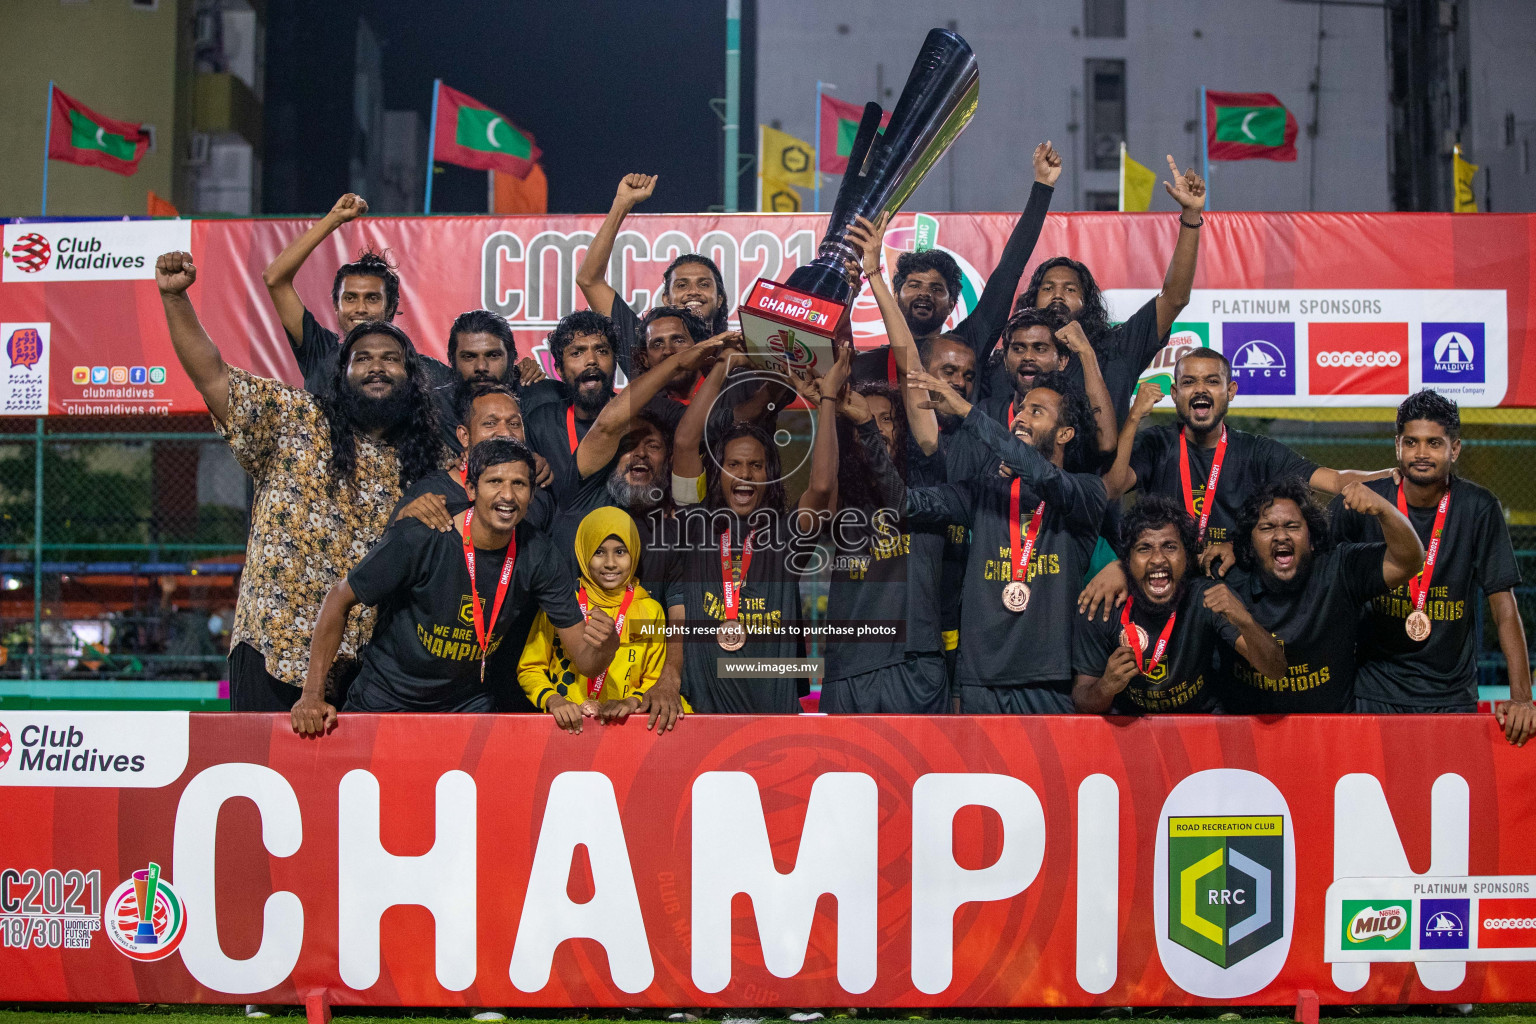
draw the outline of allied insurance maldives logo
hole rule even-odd
[[[110,894],[103,909],[103,928],[112,944],[128,958],[141,962],[157,961],[171,955],[181,943],[186,931],[186,915],[182,902],[169,883],[160,878],[160,866],[152,861],[146,868],[137,870]]]
[[[45,268],[52,254],[52,247],[45,237],[36,233],[27,233],[17,237],[5,253],[13,262],[17,268],[26,273],[36,273]]]
[[[1233,966],[1282,937],[1285,876],[1284,815],[1169,818],[1168,870],[1169,874],[1168,938],[1222,968]]]

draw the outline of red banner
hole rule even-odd
[[[1193,299],[1178,323],[1168,357],[1187,344],[1209,344],[1227,352],[1240,385],[1237,406],[1394,405],[1410,390],[1429,385],[1469,406],[1536,406],[1536,358],[1526,359],[1529,311],[1536,284],[1530,255],[1536,220],[1532,215],[1213,213],[1205,224]],[[294,381],[298,374],[260,275],[265,267],[310,221],[11,222],[5,225],[0,289],[0,415],[200,411],[202,406],[171,352],[153,276],[154,257],[170,248],[191,248],[200,272],[191,294],[207,329],[231,363]],[[426,353],[444,356],[447,327],[460,311],[484,306],[513,321],[520,352],[547,358],[542,339],[559,317],[584,304],[574,274],[601,219],[595,216],[363,218],[322,243],[296,280],[302,299],[323,323],[335,324],[329,295],[334,270],[366,244],[390,250],[403,278],[398,322]],[[813,256],[825,221],[821,215],[633,215],[618,238],[608,280],[638,308],[654,303],[664,267],[679,253],[701,250],[719,261],[729,293],[741,301],[759,277],[780,280]],[[1080,213],[1048,217],[1033,262],[1065,252],[1091,266],[1116,318],[1126,317],[1160,286],[1178,229],[1172,214]],[[924,241],[954,253],[965,275],[956,320],[973,307],[1015,221],[1015,214],[903,214],[886,235],[886,263],[915,244],[915,218],[920,215],[934,235]],[[861,346],[883,340],[878,311],[866,291],[854,309],[854,328]]]
[[[660,738],[637,722],[565,735],[542,716],[345,716],[329,738],[304,741],[277,716],[0,712],[0,938],[0,1001],[229,1002],[511,1006],[947,1006],[1287,1004],[1309,989],[1326,1003],[1499,1002],[1536,1000],[1536,761],[1506,743],[1488,716],[1099,719],[1095,717],[692,718]]]

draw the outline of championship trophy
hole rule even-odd
[[[879,130],[883,110],[875,101],[866,104],[817,257],[781,283],[759,279],[739,312],[748,354],[757,366],[782,373],[793,371],[821,376],[829,370],[840,346],[853,343],[848,314],[855,294],[846,263],[859,255],[843,236],[859,215],[874,221],[883,213],[895,214],[974,115],[979,97],[979,71],[973,50],[957,33],[935,28],[928,33],[886,129]]]

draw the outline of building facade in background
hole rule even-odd
[[[1200,160],[1200,89],[1273,92],[1302,125],[1294,164],[1258,160],[1214,164],[1211,176],[1211,208],[1219,210],[1329,210],[1450,209],[1450,147],[1459,141],[1467,158],[1491,169],[1494,210],[1536,210],[1536,186],[1528,155],[1536,114],[1529,55],[1536,47],[1536,4],[1523,0],[1395,0],[1391,5],[1308,0],[1067,0],[1049,4],[978,0],[942,8],[912,0],[854,0],[830,6],[809,0],[778,0],[759,11],[757,94],[761,120],[803,138],[814,139],[815,81],[834,82],[838,99],[894,106],[923,34],[932,27],[954,28],[975,47],[982,71],[980,107],[969,128],[908,204],[914,210],[1007,210],[1021,207],[1032,179],[1030,153],[1036,142],[1051,139],[1068,160],[1053,209],[1116,209],[1118,145],[1124,140],[1132,157],[1166,176],[1165,153],[1187,166]],[[1158,188],[1153,208],[1175,209]],[[836,179],[823,189],[823,209],[835,193]]]
[[[260,212],[265,32],[260,4],[239,0],[95,0],[85,3],[35,2],[7,4],[0,39],[0,65],[6,68],[5,100],[0,105],[0,176],[0,216],[36,216],[41,208],[47,83],[51,77],[58,87],[108,116],[152,126],[154,141],[135,175],[124,176],[54,160],[48,167],[50,215],[97,216],[144,215],[150,190],[173,202],[182,213],[250,214]]]

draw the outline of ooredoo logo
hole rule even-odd
[[[1308,328],[1311,359],[1310,392],[1316,395],[1406,395],[1409,385],[1407,323],[1311,323]]]
[[[128,958],[141,962],[151,962],[170,956],[182,942],[186,927],[186,916],[183,904],[169,883],[160,878],[160,866],[152,862],[144,869],[137,870],[110,894],[103,910],[103,927],[111,943]]]
[[[1484,898],[1479,901],[1477,919],[1479,924],[1478,943],[1479,948],[1536,948],[1536,899],[1496,899]]]
[[[16,238],[11,247],[6,253],[11,259],[17,268],[26,273],[35,273],[45,268],[52,254],[52,247],[45,237],[36,233],[27,233]]]

